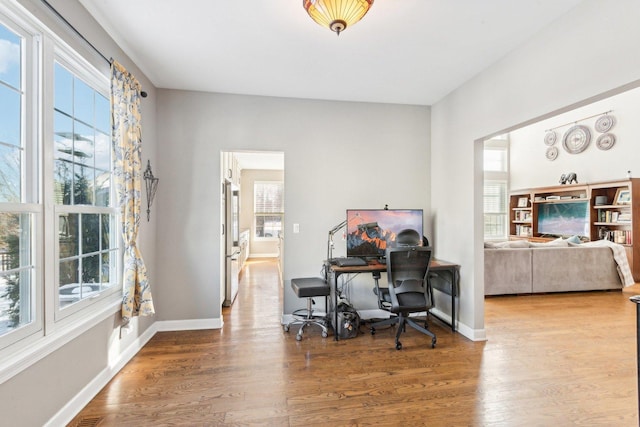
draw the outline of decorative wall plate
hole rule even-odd
[[[546,158],[551,161],[555,160],[556,159],[558,155],[558,151],[557,147],[549,147],[546,151]]]
[[[552,131],[548,131],[545,135],[544,140],[545,145],[550,146],[554,145],[557,139],[557,135],[556,132],[551,130]]]
[[[571,154],[576,154],[580,153],[586,149],[590,142],[591,137],[591,133],[588,127],[581,125],[575,125],[566,132],[563,139],[563,146],[566,151]]]
[[[615,125],[616,121],[615,117],[606,113],[605,115],[599,117],[596,121],[594,126],[597,131],[603,133],[607,132]]]
[[[606,133],[599,136],[596,141],[596,145],[599,149],[604,150],[609,150],[615,143],[616,139],[614,134],[610,133]]]

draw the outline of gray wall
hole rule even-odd
[[[43,359],[15,376],[0,386],[0,412],[2,416],[1,425],[22,426],[40,426],[52,417],[92,380],[108,369],[110,364],[152,324],[153,318],[133,319],[131,333],[120,340],[119,335],[120,312],[114,312],[111,316]],[[75,1],[49,0],[51,4],[106,56],[115,58],[135,75],[149,95],[143,102],[142,109],[143,123],[143,160],[151,158],[155,173],[162,178],[162,172],[155,161],[156,143],[155,89],[140,70],[133,64],[81,6]],[[37,0],[20,0],[21,4],[35,15],[98,68],[108,74],[109,64],[94,53],[84,42],[80,41]],[[161,293],[157,286],[155,253],[156,239],[156,218],[152,217],[151,222],[142,221],[140,229],[139,245],[149,271],[151,285],[155,297]],[[45,277],[45,281],[52,281],[53,277]]]
[[[289,313],[301,305],[287,284],[291,277],[318,275],[326,253],[327,231],[344,219],[346,208],[415,207],[430,211],[429,146],[430,123],[428,107],[317,101],[166,90],[159,90],[158,114],[161,170],[167,171],[158,208],[162,213],[159,220],[158,274],[163,292],[157,302],[158,316],[163,320],[220,318],[220,219],[219,215],[220,185],[220,151],[269,150],[285,152],[285,245],[284,269],[285,291],[284,312]],[[290,233],[292,223],[300,224],[300,234]],[[371,291],[371,284],[367,284],[367,296]]]
[[[574,10],[545,29],[536,37],[450,94],[432,108],[432,203],[434,207],[436,255],[462,264],[461,278],[460,318],[466,335],[480,339],[484,337],[483,269],[482,180],[481,144],[476,142],[490,135],[521,126],[589,102],[599,95],[636,81],[640,78],[640,29],[640,2],[633,0],[586,0]]]

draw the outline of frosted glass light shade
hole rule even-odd
[[[303,6],[312,19],[321,25],[330,29],[339,35],[343,30],[359,21],[368,11],[375,0],[303,0]]]

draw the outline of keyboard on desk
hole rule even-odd
[[[341,267],[352,266],[363,266],[367,265],[367,263],[364,259],[356,257],[342,257],[340,258],[333,258],[332,263],[333,263]]]

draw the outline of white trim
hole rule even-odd
[[[44,426],[56,426],[67,425],[101,390],[148,342],[157,332],[156,321],[139,337],[135,340],[119,355],[118,359],[105,368],[48,421]]]
[[[157,332],[170,331],[197,330],[195,329],[220,329],[223,323],[221,319],[212,318],[210,319],[195,319],[168,321],[156,321],[145,330],[142,335],[132,342],[124,351],[119,354],[117,359],[111,363],[97,375],[78,393],[51,418],[43,425],[50,426],[67,425],[100,391],[153,337]]]
[[[211,318],[209,319],[194,319],[180,320],[158,321],[154,323],[154,325],[158,331],[178,331],[191,330],[214,329],[221,329],[223,325],[222,318]]]

